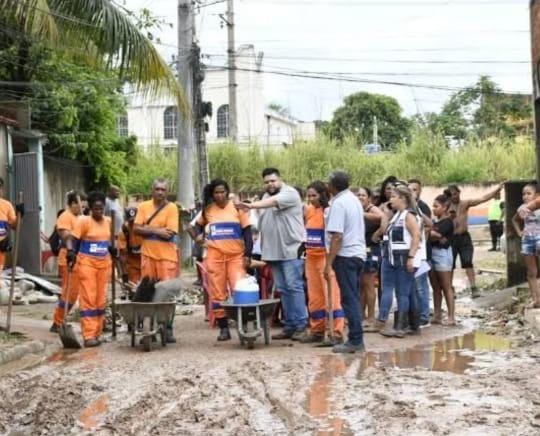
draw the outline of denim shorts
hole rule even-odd
[[[376,273],[379,271],[381,263],[381,251],[380,247],[372,247],[368,248],[367,257],[364,263],[362,273]]]
[[[451,272],[453,269],[453,253],[451,247],[443,248],[433,247],[432,252],[432,265],[434,271],[443,272]]]
[[[523,235],[521,245],[521,254],[524,255],[537,256],[540,252],[540,235]]]

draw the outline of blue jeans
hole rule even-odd
[[[428,322],[430,313],[430,289],[428,279],[428,272],[414,279],[416,283],[415,285],[416,295],[418,299],[417,305],[419,312],[419,317],[421,322]]]
[[[337,256],[332,264],[341,293],[341,304],[348,322],[348,342],[352,345],[363,345],[362,316],[360,310],[360,277],[363,265],[363,259],[354,257],[345,257]]]
[[[303,275],[304,261],[301,259],[292,259],[294,260],[274,261],[268,262],[271,266],[276,288],[281,294],[281,301],[283,309],[284,319],[284,331],[289,334],[299,330],[304,330],[307,326],[308,318],[305,295]]]
[[[415,289],[415,282],[414,273],[407,272],[406,265],[407,258],[405,254],[400,256],[395,256],[394,265],[391,264],[389,259],[385,256],[383,259],[381,271],[382,279],[382,295],[378,319],[381,321],[387,321],[391,308],[394,291],[395,291],[398,303],[398,311],[408,312],[409,310],[413,311],[417,311],[417,301]]]

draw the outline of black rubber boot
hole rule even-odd
[[[226,318],[222,318],[217,320],[218,322],[218,327],[220,328],[220,332],[217,338],[218,341],[226,341],[231,339],[231,336],[228,324],[228,319]]]
[[[404,337],[405,333],[404,330],[408,324],[408,319],[404,320],[402,319],[400,324],[400,316],[401,312],[395,311],[394,314],[394,323],[392,328],[386,328],[380,332],[383,336],[392,337]]]
[[[419,335],[420,333],[420,320],[418,312],[414,311],[409,311],[408,314],[408,329],[407,333],[411,335]]]
[[[407,328],[409,323],[408,312],[405,312],[401,311],[397,313],[397,325],[395,329],[394,328],[395,332],[394,336],[400,338],[401,338],[405,337],[406,331]]]
[[[166,339],[166,343],[176,343],[177,341],[173,334],[172,326],[167,326],[166,331],[166,336],[165,334]]]

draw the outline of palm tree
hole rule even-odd
[[[117,71],[120,79],[131,82],[139,91],[156,95],[167,92],[176,96],[179,108],[187,114],[189,105],[172,71],[148,38],[140,31],[121,7],[110,0],[0,0],[0,31],[17,37],[19,41],[19,63],[23,65],[25,52],[28,54],[28,48],[33,42],[41,43],[54,51],[61,52],[79,61]]]

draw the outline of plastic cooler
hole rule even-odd
[[[237,282],[234,290],[233,301],[234,304],[255,304],[260,301],[260,297],[259,288],[258,284],[254,277],[248,276],[248,277],[241,279]]]

